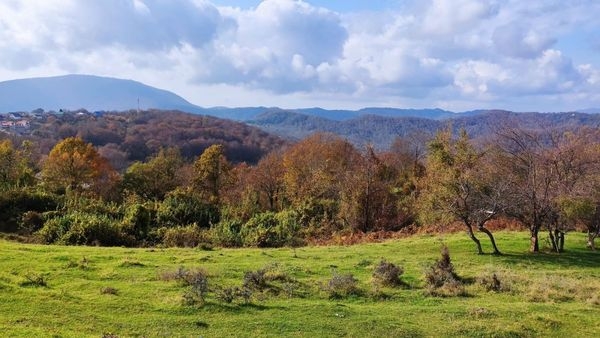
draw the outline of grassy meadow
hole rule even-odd
[[[33,245],[0,240],[0,331],[3,337],[179,337],[283,337],[331,337],[335,336],[364,337],[452,337],[456,336],[479,337],[587,337],[600,336],[600,253],[586,250],[584,234],[570,233],[566,239],[566,252],[560,254],[544,253],[528,254],[528,235],[522,232],[498,232],[497,237],[502,256],[477,255],[471,242],[464,234],[432,236],[424,235],[372,244],[274,249],[189,249],[77,247]],[[442,242],[448,246],[456,273],[465,281],[466,295],[445,297],[428,295],[423,273],[439,258]],[[256,290],[246,299],[236,298],[230,303],[222,299],[223,290],[242,285],[246,271],[268,270],[269,280],[263,291]],[[191,288],[176,278],[178,271],[200,271],[207,277],[209,291],[202,302],[186,302],[184,295]],[[395,287],[373,284],[373,269],[383,258],[403,268],[402,285]],[[334,274],[340,276],[351,274],[356,278],[358,291],[347,296],[331,297],[329,282]],[[487,291],[480,279],[495,273],[503,288],[499,291]]]

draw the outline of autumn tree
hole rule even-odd
[[[114,191],[114,187],[118,179],[118,175],[105,158],[101,157],[92,145],[84,142],[81,138],[75,137],[71,137],[63,140],[54,146],[44,163],[42,169],[42,179],[44,184],[52,190],[59,191],[70,191],[78,193],[88,193],[94,196],[105,197],[109,194]]]
[[[151,158],[146,162],[134,162],[126,171],[123,178],[123,186],[126,190],[134,193],[144,198],[154,200],[162,200],[166,194],[181,185],[182,181],[181,172],[180,172],[183,165],[183,160],[178,150],[174,148],[161,149],[158,154]]]
[[[194,164],[193,184],[195,189],[199,192],[208,203],[219,206],[220,204],[222,190],[232,184],[233,184],[234,178],[231,171],[232,165],[227,159],[224,154],[224,146],[219,144],[214,144],[207,148],[199,157]]]
[[[554,183],[553,193],[556,212],[553,219],[548,224],[549,238],[554,251],[561,252],[563,249],[565,232],[580,225],[584,225],[588,232],[588,247],[595,248],[594,240],[598,235],[598,228],[600,212],[597,207],[600,202],[600,146],[598,142],[600,138],[600,131],[592,129],[583,129],[576,132],[565,132],[553,134],[551,145],[546,154],[547,161],[552,170]]]
[[[303,225],[314,225],[316,231],[328,231],[330,227],[340,225],[338,217],[341,196],[341,192],[345,189],[344,185],[349,186],[355,183],[350,179],[350,174],[360,155],[349,142],[335,135],[319,133],[311,136],[299,142],[285,152],[283,159],[285,192],[292,208],[299,210]]]
[[[551,164],[546,157],[549,135],[534,131],[529,131],[516,128],[505,128],[497,133],[495,160],[497,172],[496,176],[504,180],[508,188],[504,198],[507,202],[505,210],[508,216],[514,217],[528,227],[530,234],[530,252],[539,252],[539,232],[543,225],[548,222],[554,217],[556,210],[554,203],[555,198],[554,191],[556,187]]]
[[[499,186],[492,180],[493,176],[487,171],[483,161],[485,153],[474,148],[470,142],[466,133],[462,131],[458,139],[453,141],[451,131],[444,131],[437,134],[429,144],[429,150],[426,161],[426,176],[421,180],[422,188],[419,201],[420,217],[426,221],[444,221],[448,222],[459,221],[465,226],[469,236],[476,246],[479,254],[483,253],[480,241],[473,232],[475,228],[489,236],[495,255],[500,253],[492,233],[485,227],[486,223],[502,211],[501,197],[503,193],[498,190]]]
[[[0,142],[0,188],[4,188],[19,187],[33,183],[34,178],[33,170],[26,155],[26,150],[20,150],[14,147],[10,140],[4,140]],[[24,148],[27,148],[31,145],[25,141]]]

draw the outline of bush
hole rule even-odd
[[[511,290],[510,283],[506,282],[505,278],[501,278],[499,274],[495,272],[489,274],[483,274],[477,278],[477,283],[483,287],[486,291],[491,292],[505,292]]]
[[[293,211],[283,211],[279,213],[267,212],[255,215],[242,227],[240,234],[241,239],[244,246],[261,247],[280,247],[286,245],[296,245],[299,241],[297,237],[299,226],[296,217],[297,217]]]
[[[49,219],[44,223],[44,227],[36,233],[44,243],[57,243],[69,245],[93,245],[116,246],[129,244],[129,240],[121,233],[117,222],[102,214],[91,214],[80,212],[74,212],[64,215]]]
[[[167,195],[159,207],[157,213],[157,222],[162,226],[172,227],[195,223],[200,227],[205,228],[209,228],[211,224],[216,224],[219,220],[219,211],[215,206],[203,202],[200,197],[190,192],[182,190],[175,190]]]
[[[280,242],[276,232],[276,229],[278,222],[273,212],[267,212],[258,214],[251,218],[242,228],[240,233],[244,246],[263,247],[274,247],[279,246]]]
[[[102,287],[100,291],[101,294],[116,295],[118,294],[118,290],[116,288],[112,287]]]
[[[376,284],[386,286],[396,286],[402,284],[400,277],[404,272],[402,268],[403,267],[399,267],[392,263],[385,260],[381,260],[375,268],[373,272],[373,279]]]
[[[238,287],[228,287],[223,289],[222,289],[217,292],[216,297],[219,301],[229,304],[235,301],[236,299],[241,298],[244,304],[249,304],[253,293],[250,289],[243,287],[242,288]]]
[[[209,291],[208,276],[206,272],[201,269],[193,270],[189,270],[183,267],[179,267],[176,271],[164,273],[161,275],[161,279],[166,280],[176,280],[182,285],[189,288],[183,293],[182,297],[184,305],[203,305],[205,302],[205,297]]]
[[[122,231],[139,241],[147,239],[149,230],[155,217],[155,211],[153,210],[145,204],[137,202],[127,204],[124,208],[124,214],[121,223]]]
[[[360,290],[358,287],[358,280],[351,274],[342,275],[334,273],[331,279],[327,283],[325,287],[325,291],[327,292],[330,299],[336,299],[345,298],[351,295],[360,295]]]
[[[206,231],[201,230],[194,224],[188,226],[169,228],[165,229],[163,236],[163,244],[168,247],[195,247],[203,243],[207,242],[208,238]]]
[[[441,258],[427,270],[425,276],[427,287],[427,291],[430,295],[439,296],[462,296],[466,295],[466,291],[462,282],[454,270],[453,264],[451,262],[449,251],[447,247],[443,245],[441,252]]]
[[[59,197],[55,195],[28,189],[14,189],[0,192],[0,232],[11,233],[19,232],[23,219],[23,214],[29,211],[41,213],[47,211],[56,209],[59,203]]]
[[[212,243],[219,246],[228,247],[238,247],[242,245],[242,241],[240,233],[242,226],[241,222],[234,220],[222,220],[213,226],[210,231],[211,239]]]

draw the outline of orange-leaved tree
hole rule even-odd
[[[45,186],[54,191],[62,192],[69,191],[88,194],[97,197],[106,197],[114,192],[114,188],[119,177],[115,170],[112,168],[106,159],[100,156],[92,144],[84,142],[81,138],[75,137],[69,137],[56,144],[50,152],[42,167],[42,181]]]

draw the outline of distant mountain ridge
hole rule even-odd
[[[457,113],[437,108],[423,109],[406,109],[379,107],[369,107],[358,110],[330,110],[317,107],[312,108],[286,109],[275,107],[241,107],[237,108],[219,107],[204,108],[193,104],[172,92],[148,86],[136,81],[85,75],[67,75],[56,77],[24,79],[0,82],[0,112],[31,111],[40,108],[45,110],[74,109],[84,108],[88,110],[120,111],[138,109],[138,99],[140,109],[176,110],[243,122],[289,139],[299,139],[315,132],[333,132],[361,146],[370,143],[381,149],[388,148],[396,137],[418,133],[430,135],[443,128],[465,128],[474,138],[493,133],[502,124],[536,129],[544,127],[569,129],[585,126],[600,127],[600,109],[593,108],[567,113],[517,113],[500,110],[476,110]]]
[[[73,110],[82,108],[92,111],[96,110],[119,111],[139,108],[143,110],[147,109],[180,110],[186,112],[209,115],[240,121],[248,121],[256,119],[262,113],[274,111],[286,111],[325,118],[340,121],[348,120],[367,115],[376,115],[390,117],[418,117],[438,120],[458,117],[462,114],[436,108],[430,109],[406,109],[375,107],[370,107],[357,110],[331,110],[320,108],[283,109],[276,107],[241,107],[237,108],[219,107],[213,107],[207,108],[194,105],[180,96],[168,91],[152,87],[136,81],[90,75],[73,74],[53,77],[43,77],[12,80],[0,82],[0,113],[20,111],[31,111],[38,108],[57,111],[61,109]]]

